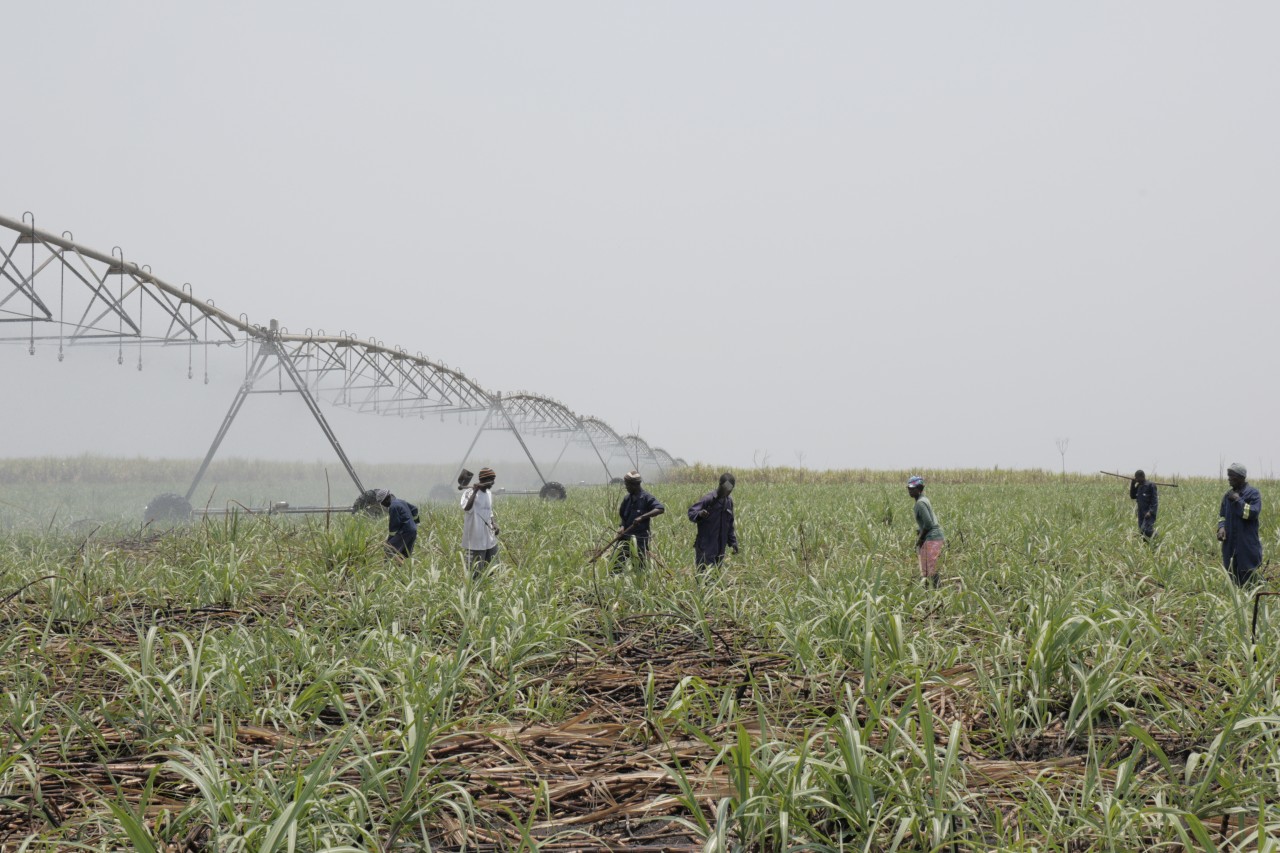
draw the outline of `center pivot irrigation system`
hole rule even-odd
[[[460,472],[484,431],[504,431],[513,434],[543,484],[537,492],[543,498],[564,499],[565,487],[550,478],[570,444],[589,447],[602,466],[605,482],[615,482],[622,467],[655,472],[659,478],[685,462],[633,435],[621,435],[598,418],[579,416],[555,399],[528,393],[502,394],[485,390],[460,371],[378,341],[359,339],[345,331],[330,336],[322,330],[293,334],[272,319],[266,326],[251,323],[246,314],[232,315],[208,300],[196,300],[190,285],[172,286],[154,275],[148,266],[127,261],[119,246],[107,254],[75,243],[69,231],[57,235],[38,229],[30,212],[17,221],[0,215],[0,343],[25,344],[30,355],[55,344],[60,363],[69,349],[93,346],[114,348],[117,364],[134,363],[140,372],[147,346],[186,347],[188,380],[200,370],[207,385],[210,348],[244,347],[245,376],[185,494],[161,494],[147,507],[148,518],[185,516],[191,512],[191,499],[241,409],[252,394],[295,393],[301,398],[359,492],[351,510],[373,508],[373,490],[366,488],[322,411],[320,401],[366,413],[397,416],[475,414],[481,425],[458,467]],[[565,447],[545,475],[525,440],[529,436],[563,436]],[[433,498],[453,494],[450,486],[433,489]]]

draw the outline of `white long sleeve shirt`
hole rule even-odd
[[[493,529],[493,503],[491,491],[471,488],[463,492],[460,504],[464,511],[463,548],[469,550],[487,550],[497,545],[497,538]],[[465,508],[473,492],[475,493],[475,500],[470,511]]]

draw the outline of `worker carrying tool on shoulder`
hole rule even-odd
[[[1156,484],[1147,480],[1144,470],[1138,469],[1130,483],[1129,495],[1131,499],[1136,501],[1136,508],[1138,525],[1142,535],[1148,539],[1152,538],[1159,503]]]
[[[480,470],[476,484],[467,486],[462,494],[460,504],[464,514],[463,547],[466,552],[467,565],[474,579],[478,579],[489,564],[497,558],[499,528],[494,514],[491,490],[496,480],[496,474],[493,469],[485,467]],[[465,485],[460,478],[459,487]]]

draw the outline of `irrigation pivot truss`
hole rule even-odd
[[[579,441],[589,442],[599,455],[603,457],[606,471],[611,472],[610,465],[615,463],[618,453],[624,457],[626,469],[638,469],[639,465],[625,439],[604,421],[594,417],[583,417],[581,421],[583,428]],[[622,479],[610,472],[610,482]]]
[[[657,452],[648,445],[643,438],[635,434],[629,434],[622,437],[631,455],[637,462],[637,470],[642,465],[647,464],[658,469],[660,476],[665,474],[667,470]],[[672,458],[662,450],[662,456],[669,460]]]
[[[677,467],[677,462],[668,452],[661,448],[656,447],[651,449],[659,468],[664,471]]]
[[[114,349],[118,365],[128,361],[142,371],[145,349],[156,346],[186,348],[189,380],[200,374],[207,385],[209,351],[221,347],[243,347],[246,374],[186,494],[189,502],[244,403],[255,393],[298,393],[362,496],[366,490],[319,405],[321,401],[360,412],[400,417],[476,413],[485,414],[475,440],[486,430],[511,431],[542,481],[544,497],[563,497],[564,488],[544,475],[525,439],[530,436],[564,436],[565,443],[591,446],[608,482],[614,478],[610,464],[621,451],[633,465],[652,464],[660,475],[683,462],[653,449],[637,436],[622,436],[597,418],[581,418],[555,399],[528,393],[505,395],[488,391],[464,373],[415,353],[343,332],[333,335],[317,329],[293,334],[273,320],[264,325],[251,323],[245,314],[234,315],[209,300],[197,299],[190,284],[175,286],[154,275],[148,266],[128,261],[119,246],[106,253],[77,244],[69,231],[55,234],[38,229],[30,213],[16,221],[0,215],[0,343],[25,345],[31,356],[42,346],[56,346],[59,362],[73,349],[93,346]],[[259,390],[259,383],[272,374],[280,378],[274,388]]]
[[[458,467],[462,470],[480,438],[487,431],[508,431],[514,435],[533,467],[541,483],[538,494],[545,498],[564,498],[565,487],[551,478],[565,451],[578,438],[587,434],[580,418],[563,404],[551,398],[523,392],[504,395],[492,394],[489,408]],[[548,473],[544,473],[524,439],[528,435],[553,436],[565,436],[565,443]],[[606,481],[610,478],[608,464],[597,448],[596,455],[604,469]]]

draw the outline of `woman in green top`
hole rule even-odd
[[[926,583],[936,587],[939,581],[937,563],[945,541],[943,532],[928,498],[924,496],[925,483],[921,476],[912,476],[907,483],[908,494],[915,500],[914,513],[918,528],[918,535],[916,543],[921,571]]]

